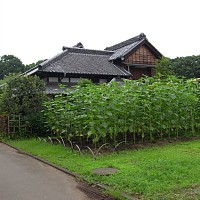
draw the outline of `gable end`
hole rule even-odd
[[[144,44],[143,45],[136,49],[137,50],[132,51],[128,54],[125,57],[124,63],[127,64],[138,64],[151,65],[155,65],[157,61],[159,58],[159,57],[155,55],[155,53],[150,50],[147,46],[148,45]]]

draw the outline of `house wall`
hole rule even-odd
[[[134,51],[127,54],[124,60],[123,65],[124,63],[124,68],[130,72],[133,76],[130,78],[136,80],[140,78],[145,75],[146,76],[154,76],[156,73],[154,69],[153,68],[155,65],[158,59],[145,44],[141,46],[141,47]]]
[[[154,68],[151,68],[151,76],[155,76],[156,74],[156,72]]]
[[[154,68],[147,67],[145,68],[138,68],[134,66],[130,66],[125,68],[126,70],[129,69],[129,71],[132,75],[130,78],[134,80],[136,80],[142,77],[143,76],[147,76],[151,77],[156,75],[156,72]]]
[[[88,79],[92,81],[94,83],[102,83],[109,82],[113,78],[116,76],[108,75],[88,75],[76,74],[70,75],[66,77],[62,77],[62,74],[47,73],[42,75],[40,75],[38,76],[46,82],[49,83],[65,83],[67,85],[71,85],[71,83],[77,83],[81,78],[84,79]]]
[[[157,60],[156,56],[144,45],[143,45],[135,51],[129,54],[125,57],[125,62],[123,63],[130,64],[140,64],[155,65]]]
[[[140,68],[130,67],[130,72],[131,72],[133,76],[131,78],[134,80],[136,80],[140,78],[145,75],[146,76],[152,76],[151,69],[152,68]]]

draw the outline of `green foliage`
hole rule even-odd
[[[92,83],[92,81],[88,79],[81,79],[77,84],[78,86],[85,87],[89,84],[90,86]]]
[[[131,140],[135,143],[136,141],[153,140],[159,137],[179,137],[190,132],[194,135],[199,129],[200,124],[199,87],[198,83],[191,81],[185,82],[172,76],[165,79],[146,78],[135,81],[126,81],[124,85],[120,86],[115,82],[108,85],[104,84],[99,85],[87,84],[83,87],[79,85],[66,96],[58,95],[52,100],[45,103],[44,116],[48,127],[55,135],[64,134],[67,138],[72,140],[78,137],[84,139],[91,139],[93,143],[110,141],[115,144],[119,141],[126,140]]]
[[[31,68],[36,66],[43,62],[44,62],[44,60],[40,60],[35,63],[30,64],[26,65],[23,64],[21,60],[13,55],[2,55],[4,56],[0,56],[0,85],[2,84],[1,81],[1,79],[4,79],[7,75],[9,78],[10,74],[18,74],[26,71]],[[6,80],[3,81],[3,82],[4,83]]]
[[[176,59],[171,59],[171,61],[170,63],[172,67],[172,69],[176,76],[183,76],[187,78],[200,78],[200,55],[196,56],[194,56],[180,57],[174,58]]]
[[[162,57],[156,64],[155,70],[156,70],[157,77],[161,78],[165,78],[170,75],[173,75],[171,68],[170,61],[170,59],[166,57]]]
[[[0,79],[0,87],[4,84],[5,84],[12,79],[14,79],[20,75],[20,73],[9,73],[9,75],[5,75],[3,79]]]
[[[1,98],[1,108],[3,112],[9,115],[20,115],[35,129],[39,128],[41,119],[41,115],[40,113],[45,96],[43,92],[45,87],[43,81],[42,81],[37,77],[26,76],[25,78],[24,76],[20,76],[13,79],[9,80],[6,85],[3,91]]]
[[[4,141],[5,139],[5,134],[1,132],[0,133],[0,142]]]
[[[24,71],[25,67],[19,58],[16,57],[12,55],[4,55],[0,57],[0,79],[3,79],[5,76],[10,74],[11,73],[19,73]]]

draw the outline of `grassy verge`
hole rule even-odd
[[[33,139],[28,140],[10,141],[8,143],[33,154],[41,157],[53,163],[70,170],[79,174],[90,183],[102,183],[111,186],[116,191],[125,191],[134,196],[138,196],[142,199],[200,199],[200,140],[197,140],[172,144],[165,146],[141,149],[139,151],[133,150],[129,150],[121,151],[119,154],[115,153],[104,155],[99,155],[95,161],[89,154],[81,155],[77,152],[72,153],[70,149],[57,145],[52,146],[52,145],[44,142],[40,142]],[[114,167],[120,170],[117,173],[109,176],[104,176],[94,175],[91,171],[92,169],[102,167]]]

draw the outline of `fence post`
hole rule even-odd
[[[5,134],[9,133],[8,132],[8,116],[6,115],[0,115],[0,132],[4,133]]]

